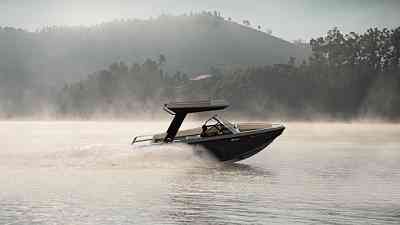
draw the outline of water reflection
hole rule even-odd
[[[258,176],[267,177],[271,177],[273,176],[273,172],[264,168],[252,165],[241,163],[236,163],[232,164],[221,164],[219,170],[222,172],[231,173],[229,172],[239,173],[243,176],[255,176],[260,177]]]
[[[265,169],[245,164],[236,163],[234,164],[220,164],[212,168],[194,168],[187,171],[181,176],[171,181],[173,184],[168,196],[169,202],[168,216],[174,223],[185,224],[205,224],[209,223],[218,224],[256,224],[259,216],[266,213],[263,207],[255,207],[260,201],[257,193],[268,190],[268,183],[274,179],[274,173]],[[249,193],[249,187],[253,190]],[[259,191],[256,191],[258,185]]]

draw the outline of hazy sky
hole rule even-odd
[[[140,18],[144,19],[162,14],[179,14],[209,10],[217,10],[222,12],[223,16],[230,17],[237,22],[247,18],[254,25],[261,25],[263,29],[271,29],[274,35],[291,41],[299,38],[306,39],[322,35],[329,29],[335,26],[346,32],[352,31],[361,32],[372,26],[384,27],[395,27],[400,26],[400,0],[248,0],[244,1],[214,0],[148,0],[144,1],[134,0],[0,0],[0,26],[13,26],[32,30],[49,25],[89,25],[124,18]]]

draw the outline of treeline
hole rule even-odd
[[[350,33],[344,34],[336,28],[329,31],[326,36],[311,40],[312,56],[306,61],[297,64],[295,57],[290,58],[286,64],[277,64],[272,66],[228,68],[211,67],[208,75],[198,76],[204,79],[191,78],[184,73],[166,74],[162,69],[167,60],[163,54],[156,60],[148,59],[142,64],[127,65],[123,62],[113,63],[109,68],[90,75],[88,79],[65,87],[60,93],[57,102],[58,115],[71,115],[88,118],[102,114],[127,117],[133,116],[140,112],[156,112],[164,102],[182,99],[192,99],[208,97],[226,99],[232,104],[231,112],[263,118],[298,119],[321,119],[325,118],[347,120],[363,117],[396,120],[400,119],[400,28],[392,29],[369,29],[363,34]]]
[[[185,73],[180,72],[170,75],[162,69],[166,61],[165,56],[161,54],[157,59],[146,59],[142,64],[136,63],[129,65],[123,62],[117,62],[110,65],[108,69],[102,70],[89,75],[88,79],[69,85],[65,85],[56,98],[56,115],[64,117],[76,117],[81,118],[102,117],[132,117],[142,113],[154,115],[155,111],[159,110],[162,104],[175,98],[177,85],[183,84],[189,80]]]
[[[224,73],[224,77],[218,86],[216,93],[220,96],[227,96],[238,108],[248,110],[260,115],[276,115],[287,118],[324,119],[322,118],[345,119],[353,119],[362,117],[395,120],[400,119],[400,27],[395,29],[369,29],[363,34],[350,33],[345,35],[336,28],[329,31],[326,36],[311,40],[312,54],[308,61],[304,61],[299,65],[295,66],[295,59],[291,58],[287,64],[254,68],[250,68]]]
[[[65,83],[73,83],[86,79],[87,75],[102,68],[115,61],[121,61],[130,63],[135,62],[143,63],[147,58],[156,56],[161,53],[168,56],[168,63],[162,66],[163,71],[173,75],[178,70],[188,74],[200,74],[206,72],[211,66],[220,65],[230,66],[267,65],[286,62],[288,57],[293,56],[303,59],[309,56],[310,50],[306,48],[302,48],[284,40],[273,36],[254,26],[245,25],[230,18],[223,17],[220,12],[209,12],[205,12],[186,14],[177,16],[171,15],[162,15],[158,17],[144,20],[136,19],[129,19],[117,20],[91,26],[83,26],[63,27],[51,26],[32,32],[11,27],[0,27],[0,118],[41,117],[44,113],[50,116],[59,111],[58,99],[53,97]]]

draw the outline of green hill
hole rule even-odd
[[[52,27],[33,32],[29,32],[12,28],[0,28],[0,79],[9,82],[43,84],[52,85],[84,79],[90,73],[104,67],[115,61],[140,62],[149,57],[156,57],[161,54],[166,55],[167,61],[164,69],[171,74],[180,71],[189,75],[209,72],[210,67],[220,67],[236,65],[268,65],[287,62],[292,56],[297,58],[297,62],[305,58],[309,51],[283,40],[253,28],[207,13],[188,16],[161,16],[155,19],[145,20],[124,20],[111,22],[89,27]]]

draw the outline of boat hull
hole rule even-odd
[[[238,133],[240,134],[222,136],[216,137],[204,138],[201,140],[191,141],[186,144],[193,145],[199,145],[206,149],[220,161],[226,162],[229,161],[233,162],[242,160],[252,156],[262,150],[266,147],[276,138],[282,133],[285,128],[282,126],[274,128],[257,130],[248,132]]]

